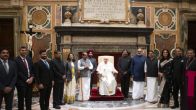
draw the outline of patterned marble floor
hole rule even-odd
[[[170,110],[170,108],[157,108],[157,104],[153,104],[146,102],[143,100],[135,100],[129,99],[126,101],[87,101],[81,102],[77,101],[73,104],[68,105],[68,104],[61,106],[61,110]],[[33,100],[32,110],[40,110],[38,100],[39,99],[34,97]],[[17,101],[15,99],[14,104],[14,109],[12,110],[17,110],[16,105]],[[55,110],[52,106],[52,97],[51,99],[50,108],[51,110]],[[173,109],[176,110],[180,110],[178,109]]]
[[[157,104],[153,104],[146,102],[143,100],[133,100],[129,98],[128,100],[124,101],[87,101],[81,102],[77,101],[73,104],[68,105],[68,104],[61,106],[61,110],[170,110],[170,108],[157,108]],[[39,98],[37,97],[33,97],[33,99],[32,110],[40,110],[39,105]],[[15,93],[14,102],[14,109],[12,110],[17,110],[17,98]],[[52,105],[52,96],[50,99],[50,108],[51,110],[55,110]],[[131,94],[132,92],[130,87],[130,91],[129,94],[131,98]],[[179,110],[179,108],[177,109],[173,109],[175,110]],[[4,110],[6,109],[1,109]]]

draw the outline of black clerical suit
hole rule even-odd
[[[173,81],[172,79],[173,87],[173,93],[172,91],[174,100],[174,106],[178,107],[179,105],[178,96],[179,90],[181,95],[182,90],[181,92],[182,88],[182,77],[184,73],[185,59],[184,57],[180,56],[177,57],[175,57],[172,62],[172,70],[173,76],[172,74],[173,79],[172,77]]]
[[[24,110],[24,102],[25,100],[26,110],[31,110],[32,100],[32,90],[33,82],[32,84],[28,84],[26,81],[31,77],[34,77],[33,66],[32,59],[29,57],[21,58],[23,57],[19,56],[17,57],[16,57],[15,61],[18,72],[17,71],[18,76],[16,85],[18,97],[18,109],[20,110]]]
[[[120,57],[119,60],[118,64],[118,68],[120,72],[121,78],[121,90],[125,98],[128,98],[129,89],[130,79],[130,72],[131,68],[130,70],[131,66],[131,57],[127,56],[125,57]]]
[[[5,109],[8,110],[12,110],[13,97],[14,93],[14,88],[16,83],[17,77],[17,70],[15,66],[16,66],[14,62],[9,60],[8,61],[8,68],[9,68],[7,72],[6,71],[4,65],[3,67],[3,63],[1,59],[0,62],[0,110],[1,110],[1,108],[3,97],[6,105]],[[4,90],[5,87],[11,87],[12,89],[12,91],[11,92],[6,94],[3,90]]]
[[[52,73],[50,68],[51,66],[49,62],[47,63],[43,62],[45,61],[41,59],[36,63],[35,62],[36,78],[36,82],[39,84],[37,85],[42,84],[43,84],[44,88],[43,89],[39,89],[40,95],[40,106],[41,110],[48,110],[49,108],[49,100],[51,92],[52,86],[53,77],[53,73]]]
[[[54,82],[53,93],[53,105],[54,107],[62,104],[63,95],[64,87],[64,82],[63,75],[65,75],[65,67],[63,61],[57,59],[53,59],[51,63],[51,69],[54,75],[54,80],[55,84]]]

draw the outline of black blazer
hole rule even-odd
[[[51,69],[54,75],[54,81],[57,82],[64,82],[64,81],[63,77],[62,79],[63,75],[65,75],[65,66],[63,62],[63,61],[60,60],[60,61],[56,59],[53,59],[51,62]]]
[[[39,84],[43,84],[45,86],[51,86],[52,85],[53,77],[53,73],[52,73],[50,68],[48,68],[46,64],[41,60],[40,60],[34,64],[35,68],[36,83],[37,82]],[[50,66],[51,68],[51,65],[49,61],[48,62],[48,63]]]
[[[9,74],[7,74],[1,61],[0,62],[0,91],[1,91],[7,86],[8,86],[14,89],[16,83],[17,77],[17,71],[15,63],[12,61],[8,60],[9,70]]]
[[[28,72],[27,68],[26,68],[24,63],[23,62],[23,61],[19,55],[18,57],[16,57],[15,61],[17,69],[18,70],[17,73],[18,74],[17,81],[16,85],[19,86],[25,86],[26,85],[26,81],[29,77],[28,76]],[[30,57],[26,57],[27,62],[29,67],[30,75],[30,77],[34,77],[33,66],[32,59]]]

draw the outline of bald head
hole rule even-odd
[[[87,59],[88,55],[87,56],[87,52],[83,52],[82,54],[82,58],[85,59]]]

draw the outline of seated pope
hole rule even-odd
[[[104,56],[103,60],[102,62],[98,64],[97,71],[97,72],[99,75],[99,94],[102,95],[108,95],[106,96],[114,95],[116,91],[117,83],[115,79],[115,74],[119,73],[118,72],[114,67],[114,64],[110,62],[107,56]]]

